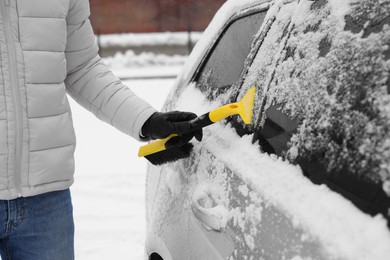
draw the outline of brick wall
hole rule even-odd
[[[218,9],[219,9],[226,0],[90,0],[91,12],[91,20],[95,33],[104,34],[134,32],[150,32],[173,31],[186,31],[190,29],[193,31],[203,31],[207,26]]]

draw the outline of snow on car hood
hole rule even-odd
[[[337,258],[350,259],[386,259],[390,254],[390,233],[386,225],[386,220],[380,215],[373,217],[363,213],[350,202],[324,185],[314,185],[303,175],[300,167],[291,164],[283,159],[260,152],[258,144],[251,144],[252,136],[239,137],[232,128],[221,123],[217,123],[204,129],[204,138],[202,142],[195,145],[196,150],[203,148],[211,152],[217,159],[222,161],[237,175],[268,202],[272,204],[293,220],[294,225],[303,229],[321,242],[330,255]],[[189,86],[183,92],[177,104],[177,109],[182,110],[192,111],[200,115],[222,104],[209,102],[203,94],[193,86]]]

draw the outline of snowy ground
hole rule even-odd
[[[77,138],[75,183],[72,188],[76,233],[75,237],[76,259],[80,260],[95,259],[143,259],[145,232],[145,210],[144,202],[146,161],[137,157],[138,148],[140,143],[121,133],[112,127],[100,121],[72,100],[71,102]],[[162,106],[164,100],[175,79],[146,79],[142,80],[124,81],[135,93],[142,97],[158,109]],[[153,72],[154,68],[150,68],[149,72]]]
[[[109,47],[118,46],[126,47],[143,46],[147,45],[151,46],[168,45],[186,45],[189,37],[187,32],[164,32],[160,33],[132,33],[120,34],[100,35],[100,46],[105,48]],[[191,40],[194,45],[198,41],[202,34],[202,32],[191,32]]]

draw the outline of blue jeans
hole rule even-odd
[[[73,212],[69,188],[67,190],[51,192],[31,197],[19,198],[12,200],[0,200],[0,253],[3,260],[67,260],[74,259],[74,233]]]

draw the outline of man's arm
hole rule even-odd
[[[112,125],[121,131],[141,141],[140,131],[145,122],[156,110],[143,100],[137,96],[115,76],[111,72],[107,66],[102,61],[98,54],[98,49],[90,22],[88,18],[90,13],[88,0],[70,0],[70,5],[69,12],[67,16],[67,44],[66,48],[67,72],[67,76],[65,82],[68,93],[81,105],[93,113],[100,119]]]

